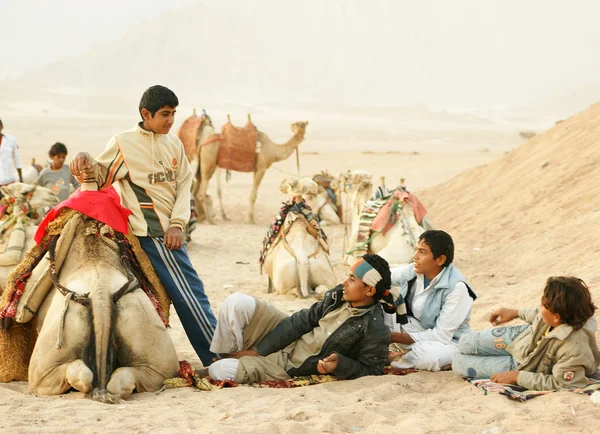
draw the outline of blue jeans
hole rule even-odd
[[[498,327],[491,329],[467,333],[460,338],[458,344],[458,349],[459,353],[454,357],[452,364],[452,368],[455,373],[461,377],[478,379],[485,378],[490,378],[497,373],[516,370],[518,366],[510,353],[505,348],[517,338],[529,325]]]
[[[217,321],[211,309],[210,303],[205,293],[203,283],[192,265],[185,246],[178,250],[170,250],[165,247],[162,238],[138,237],[142,248],[150,260],[159,278],[170,298],[180,319],[187,336],[195,351],[205,366],[210,365],[215,354],[209,351]]]

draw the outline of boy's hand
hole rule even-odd
[[[339,359],[337,353],[333,353],[328,356],[318,361],[317,367],[319,374],[328,374],[334,371],[337,367]]]
[[[491,380],[496,383],[501,384],[508,384],[517,385],[517,381],[519,373],[519,371],[508,371],[506,372],[502,372],[492,376]]]
[[[82,177],[84,169],[90,169],[91,167],[92,158],[90,154],[86,152],[80,152],[75,155],[69,166],[71,173],[76,177]]]
[[[246,350],[242,351],[229,353],[229,357],[238,359],[245,356],[259,356],[259,354],[254,350]]]
[[[510,321],[519,317],[518,310],[513,309],[501,308],[492,312],[490,316],[489,321],[494,325],[499,325]]]
[[[180,249],[183,245],[183,230],[178,227],[172,227],[167,230],[164,236],[163,241],[166,247],[171,250],[176,250]]]

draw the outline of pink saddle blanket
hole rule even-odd
[[[380,231],[384,235],[392,228],[396,219],[388,218],[391,208],[396,199],[403,202],[407,202],[411,207],[417,222],[420,223],[427,212],[425,208],[416,196],[412,193],[401,190],[396,190],[385,205],[381,207],[377,215],[373,220],[371,228],[374,231]]]

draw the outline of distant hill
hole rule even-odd
[[[394,27],[394,17],[385,14],[386,8],[362,8],[359,1],[351,0],[337,4],[311,1],[306,5],[300,5],[290,14],[287,6],[272,0],[262,0],[259,8],[243,7],[236,11],[198,5],[183,9],[176,9],[133,28],[122,38],[113,42],[96,46],[86,52],[24,75],[14,84],[46,88],[65,88],[107,90],[136,95],[149,85],[160,83],[170,86],[179,93],[191,94],[198,101],[211,103],[227,101],[243,102],[284,102],[291,98],[299,102],[333,101],[343,103],[369,101],[376,104],[389,100],[389,90],[382,82],[397,79],[398,59],[388,51],[402,35]],[[366,28],[365,21],[378,22],[381,26]],[[378,41],[384,44],[373,51],[372,44]]]

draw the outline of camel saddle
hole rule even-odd
[[[256,126],[249,121],[244,127],[240,128],[234,126],[231,122],[227,122],[222,128],[221,133],[221,139],[219,147],[218,160],[218,166],[221,168],[241,172],[255,172],[255,167],[257,132]]]
[[[204,120],[204,116],[197,116],[195,112],[183,122],[177,133],[178,138],[182,141],[187,158],[191,161],[195,158],[197,150],[197,138],[198,132]]]

